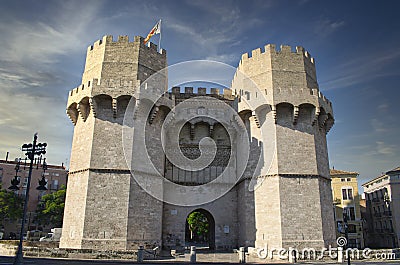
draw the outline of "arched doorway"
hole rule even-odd
[[[186,246],[195,246],[199,248],[202,248],[211,250],[215,250],[215,221],[211,213],[204,209],[197,209],[188,214],[186,218],[185,233],[185,242]],[[191,225],[188,223],[191,222]]]

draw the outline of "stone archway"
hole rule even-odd
[[[210,250],[215,250],[215,222],[214,218],[210,212],[204,209],[197,209],[192,211],[186,216],[185,225],[185,245],[188,246],[194,246],[198,247],[207,248]],[[193,212],[197,212],[201,213],[206,219],[207,224],[208,222],[208,232],[206,233],[202,236],[193,236],[189,228],[188,218]]]

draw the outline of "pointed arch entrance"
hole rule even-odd
[[[215,222],[214,218],[210,212],[202,208],[191,211],[186,217],[185,232],[185,242],[186,246],[192,246],[208,248],[210,250],[215,250]],[[195,231],[191,231],[189,224],[188,219],[193,213],[199,213],[199,216],[204,216],[204,223],[206,224],[207,230],[206,232],[202,231],[199,234]]]

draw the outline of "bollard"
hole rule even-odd
[[[139,246],[138,252],[137,255],[137,262],[139,263],[143,262],[144,247],[143,246]]]
[[[338,252],[337,253],[338,263],[343,263],[343,247],[338,247],[337,250]]]
[[[196,248],[195,246],[191,246],[190,251],[190,262],[192,263],[196,263]]]
[[[246,258],[245,249],[244,247],[240,247],[239,250],[239,263],[246,263]]]

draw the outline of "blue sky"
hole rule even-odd
[[[328,136],[329,153],[331,166],[340,169],[360,172],[360,183],[370,179],[383,172],[400,165],[399,137],[400,133],[399,115],[400,53],[400,30],[399,1],[320,1],[314,0],[286,1],[119,1],[0,1],[0,61],[0,157],[5,156],[6,151],[10,151],[12,158],[22,155],[19,149],[22,144],[30,141],[34,132],[38,130],[40,139],[49,143],[47,160],[51,163],[68,162],[72,137],[73,127],[65,112],[68,91],[80,84],[84,63],[86,48],[104,35],[146,35],[158,19],[162,19],[162,47],[168,51],[168,64],[197,59],[208,59],[220,61],[236,67],[242,54],[269,43],[304,46],[316,60],[317,74],[321,91],[333,102],[336,123]]]

